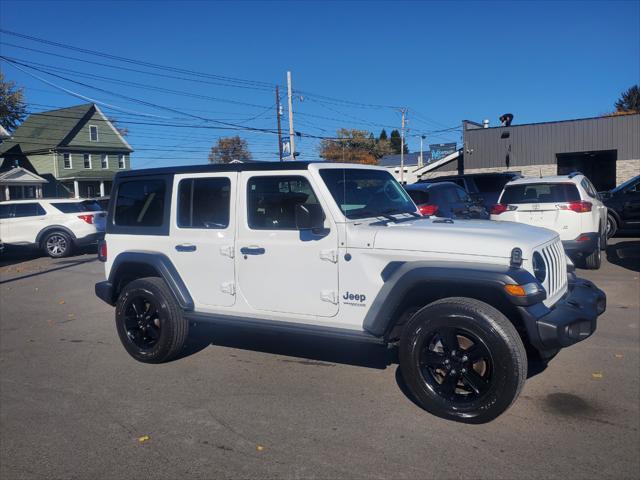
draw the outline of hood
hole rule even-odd
[[[457,220],[444,222],[428,218],[408,222],[390,223],[385,227],[377,229],[373,247],[377,249],[428,251],[443,253],[509,258],[513,248],[520,247],[524,258],[529,258],[534,248],[551,241],[559,235],[555,231],[519,223],[482,220]]]

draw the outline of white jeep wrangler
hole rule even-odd
[[[605,310],[606,296],[590,282],[578,279],[569,271],[558,234],[548,230],[515,223],[424,218],[403,189],[384,168],[324,163],[289,162],[283,163],[208,165],[119,172],[115,180],[107,220],[105,241],[98,250],[109,280],[96,284],[96,295],[115,307],[116,328],[126,350],[138,361],[156,363],[172,360],[181,352],[192,322],[208,322],[398,345],[402,377],[421,406],[439,416],[474,423],[487,422],[504,412],[517,397],[527,376],[528,358],[548,360],[562,348],[585,339],[595,331],[597,317]]]

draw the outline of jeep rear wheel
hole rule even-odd
[[[492,420],[508,409],[519,395],[527,375],[527,360],[525,348],[514,326],[501,312],[481,301],[465,298],[446,298],[428,305],[415,313],[404,328],[400,344],[400,366],[404,380],[420,406],[437,416],[469,423],[483,423]]]
[[[188,323],[163,280],[155,277],[149,277],[135,280],[126,285],[120,294],[117,302],[115,315],[117,331],[123,345],[129,354],[137,360],[146,363],[160,363],[172,360],[183,348],[188,332]]]

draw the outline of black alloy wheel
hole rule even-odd
[[[399,345],[400,368],[404,382],[413,395],[413,400],[424,409],[440,417],[467,423],[485,423],[494,419],[508,409],[519,395],[527,376],[527,354],[521,338],[511,321],[501,312],[487,303],[472,298],[452,297],[436,301],[415,312],[404,326]]]
[[[142,293],[138,295],[130,298],[125,306],[124,321],[127,338],[140,350],[150,350],[159,341],[161,330],[161,323],[159,310],[152,296]]]
[[[183,313],[165,282],[159,277],[147,277],[134,280],[126,284],[119,294],[116,305],[115,318],[117,331],[123,345],[129,354],[138,361],[149,363],[162,363],[176,358],[182,350],[188,334],[188,321],[184,318]]]
[[[458,403],[476,400],[487,392],[491,384],[491,376],[493,365],[491,354],[485,344],[471,332],[453,327],[441,327],[429,337],[425,337],[420,354],[417,358],[424,382],[438,395],[447,401]]]

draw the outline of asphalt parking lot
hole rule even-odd
[[[103,277],[103,266],[92,253],[64,259],[3,257],[0,264],[0,478],[238,478],[257,477],[302,478],[636,478],[640,477],[640,240],[632,238],[614,239],[601,271],[579,271],[608,294],[608,310],[600,319],[598,331],[590,339],[564,351],[542,373],[528,380],[518,401],[506,414],[489,424],[472,426],[442,420],[419,409],[403,392],[393,352],[377,346],[321,342],[307,338],[218,331],[197,327],[191,336],[189,352],[179,360],[163,365],[145,365],[130,359],[120,344],[113,323],[113,310],[94,296],[93,285]]]

